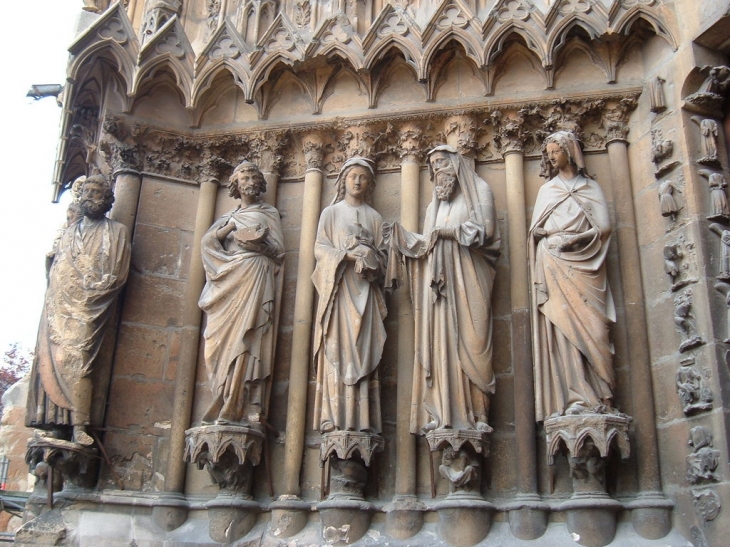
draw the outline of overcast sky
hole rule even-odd
[[[61,111],[53,97],[37,101],[24,97],[32,84],[64,84],[68,54],[67,49],[73,38],[76,21],[83,5],[82,0],[26,0],[12,3],[12,23],[7,21],[0,36],[0,50],[4,51],[3,76],[0,88],[0,114],[5,126],[0,134],[0,156],[3,160],[0,185],[0,351],[5,351],[10,343],[19,342],[29,349],[34,347],[46,283],[44,265],[46,252],[50,250],[56,230],[62,225],[65,215],[65,205],[51,203],[53,172]]]

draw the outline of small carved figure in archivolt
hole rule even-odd
[[[676,194],[680,192],[676,187],[673,182],[669,180],[664,180],[659,186],[658,195],[659,193],[660,208],[662,216],[670,218],[673,223],[676,219],[677,213],[682,209],[678,202]]]
[[[715,472],[719,464],[720,456],[720,451],[713,448],[713,436],[709,429],[703,426],[695,426],[690,431],[690,438],[687,444],[693,448],[693,452],[686,457],[687,467],[687,480],[693,484],[704,481],[716,481],[717,479]]]
[[[720,237],[721,249],[720,273],[716,276],[718,280],[727,282],[730,281],[730,230],[726,229],[716,222],[709,225],[709,229]]]
[[[661,112],[666,109],[665,99],[663,86],[666,80],[658,75],[650,84],[650,110],[655,113]]]
[[[702,169],[698,171],[700,175],[708,180],[710,191],[710,196],[711,214],[706,218],[709,220],[717,220],[726,221],[730,219],[730,209],[726,194],[727,181],[725,177],[722,173],[714,172],[706,169]]]
[[[656,129],[651,130],[652,143],[651,158],[653,163],[657,164],[671,156],[673,149],[673,142],[670,140],[664,139],[661,130]]]
[[[701,118],[697,116],[692,116],[691,120],[700,126],[701,138],[701,145],[702,155],[697,161],[700,163],[716,163],[718,160],[718,125],[716,121],[710,118]]]
[[[708,410],[712,408],[713,395],[711,390],[704,386],[704,382],[702,377],[695,367],[695,357],[689,357],[682,360],[676,375],[676,383],[677,391],[683,406],[683,411],[687,416],[699,411]]]
[[[694,333],[695,328],[692,320],[693,316],[691,312],[692,304],[692,293],[690,288],[685,293],[677,296],[674,300],[675,309],[674,314],[674,321],[678,331],[683,335],[683,340],[679,348],[680,353],[684,352],[690,349],[698,346],[704,344],[704,340],[699,336]]]

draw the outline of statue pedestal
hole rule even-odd
[[[327,544],[336,545],[346,545],[356,542],[366,533],[369,528],[374,507],[369,503],[363,500],[339,498],[334,497],[318,503],[316,508],[320,515],[322,524],[322,535]]]
[[[385,530],[388,535],[397,539],[406,539],[412,537],[420,531],[424,522],[424,513],[427,507],[418,500],[416,496],[397,496],[393,501],[385,507],[386,515],[386,521]]]
[[[270,504],[271,514],[270,530],[275,537],[284,538],[292,537],[301,531],[307,523],[311,507],[310,503],[303,501],[298,497],[293,495],[284,495],[279,497],[276,501]]]
[[[209,526],[209,536],[216,542],[230,544],[245,536],[255,525],[260,508],[259,504],[243,496],[227,492],[221,492],[217,497],[206,504],[208,510]]]
[[[672,524],[671,513],[674,506],[673,502],[665,497],[663,493],[659,492],[643,492],[638,495],[636,500],[630,502],[628,506],[631,510],[631,518],[634,529],[639,535],[647,539],[659,539],[668,535],[671,530]]]
[[[492,516],[495,509],[493,505],[482,498],[480,491],[483,461],[483,457],[489,455],[489,440],[488,435],[492,430],[487,426],[486,430],[437,429],[428,432],[426,436],[432,456],[435,451],[443,450],[439,474],[449,481],[450,492],[446,499],[437,503],[434,507],[439,516],[439,536],[454,547],[468,547],[482,541],[487,535],[491,526]],[[433,462],[431,462],[432,496],[436,496],[433,472]]]
[[[469,547],[478,543],[484,539],[489,532],[495,507],[478,495],[462,494],[451,494],[443,501],[437,503],[434,507],[439,516],[439,524],[438,529],[440,537],[445,541],[456,547]]]
[[[337,430],[323,434],[320,449],[320,465],[323,469],[322,480],[322,494],[327,495],[327,499],[316,506],[321,516],[323,537],[329,544],[342,545],[352,543],[361,538],[369,528],[373,506],[364,501],[363,493],[368,479],[368,469],[375,453],[382,451],[384,444],[383,438],[373,433]]]
[[[571,499],[561,504],[559,510],[567,512],[568,531],[578,536],[577,542],[586,547],[601,547],[613,541],[616,531],[616,519],[615,514],[623,506],[607,495],[605,485],[605,464],[610,450],[617,449],[623,459],[628,458],[630,453],[628,431],[631,418],[625,415],[613,414],[584,413],[550,418],[544,422],[548,452],[548,464],[554,465],[554,455],[564,447],[567,451],[574,493]]]
[[[514,502],[508,504],[505,508],[508,514],[510,529],[513,535],[518,538],[524,540],[532,540],[541,537],[545,532],[547,528],[549,515],[549,508],[548,504],[542,501],[539,495],[535,494],[518,494]]]
[[[230,425],[208,425],[192,428],[186,431],[186,443],[184,460],[197,464],[199,469],[206,468],[215,484],[222,490],[219,496],[207,504],[209,519],[209,534],[212,539],[220,543],[231,543],[245,536],[255,524],[260,508],[251,498],[253,468],[260,463],[264,438],[263,429],[252,425]]]

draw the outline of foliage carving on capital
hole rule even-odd
[[[264,173],[278,173],[284,161],[283,150],[287,145],[289,141],[288,134],[283,134],[267,131],[253,137],[249,144],[250,149],[249,160],[257,164],[260,170]]]
[[[480,144],[479,138],[485,129],[471,116],[467,115],[457,115],[446,120],[444,132],[444,140],[454,141],[453,143],[460,154],[470,158],[475,158],[486,149],[487,144]]]
[[[319,135],[313,135],[306,138],[303,144],[303,153],[305,157],[306,166],[308,170],[314,169],[321,170],[323,166],[324,153],[325,148],[321,138]]]
[[[513,152],[522,152],[528,143],[532,138],[530,132],[525,129],[525,110],[520,110],[515,115],[509,116],[505,115],[502,111],[497,110],[491,113],[491,121],[497,131],[494,140],[497,150],[503,155]]]
[[[403,126],[398,134],[398,155],[402,161],[411,161],[419,164],[425,153],[424,134],[421,128],[414,124],[408,124]]]

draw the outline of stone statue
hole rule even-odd
[[[206,283],[198,303],[208,316],[204,334],[205,344],[205,361],[213,394],[213,401],[204,414],[203,424],[243,424],[263,430],[262,420],[266,415],[268,399],[268,384],[272,371],[276,335],[277,303],[281,290],[284,244],[278,209],[260,200],[267,187],[264,177],[256,165],[245,161],[236,167],[229,181],[229,195],[240,200],[240,206],[216,221],[201,240],[203,262],[206,274]]]
[[[317,368],[317,383],[313,427],[323,433],[341,430],[381,433],[380,396],[377,366],[381,358],[386,337],[384,322],[387,312],[381,286],[385,270],[386,256],[382,233],[382,217],[368,203],[375,185],[373,168],[370,161],[356,156],[345,162],[337,180],[337,192],[333,201],[321,214],[314,251],[317,263],[312,279],[319,296],[315,322],[314,345],[314,358]]]
[[[700,163],[715,163],[718,159],[718,125],[716,121],[710,118],[701,118],[698,116],[692,116],[691,120],[699,125],[701,136],[701,144],[702,156],[697,161]]]
[[[387,279],[390,285],[398,278],[397,266],[405,256],[413,303],[415,324],[415,355],[411,423],[411,434],[438,431],[471,430],[486,433],[492,430],[488,424],[489,396],[494,393],[495,381],[492,363],[492,303],[491,294],[495,276],[495,263],[499,255],[500,239],[492,191],[488,185],[453,147],[442,145],[431,150],[428,155],[429,169],[434,188],[432,201],[427,208],[423,234],[411,233],[395,222],[389,235],[390,249]]]
[[[612,365],[613,347],[609,339],[609,326],[616,318],[613,300],[607,278],[605,262],[610,240],[611,228],[607,203],[598,184],[586,176],[582,152],[574,134],[561,131],[547,137],[543,150],[543,162],[547,175],[553,177],[539,191],[529,232],[529,260],[532,283],[533,333],[537,422],[556,415],[604,411],[613,397],[614,373]]]
[[[83,218],[70,225],[64,232],[57,246],[49,277],[49,283],[39,333],[38,349],[34,365],[34,378],[30,389],[26,426],[53,430],[56,435],[70,437],[76,443],[85,446],[93,445],[93,440],[86,429],[89,425],[93,390],[91,375],[102,344],[112,305],[127,279],[130,261],[130,246],[125,225],[105,217],[114,202],[114,196],[108,181],[101,175],[87,177],[83,183],[80,194],[80,206]],[[67,436],[64,430],[72,425],[72,434]]]
[[[650,110],[655,113],[659,113],[666,109],[666,105],[663,86],[666,81],[663,77],[658,76],[650,82],[650,92],[649,96],[650,100]]]

